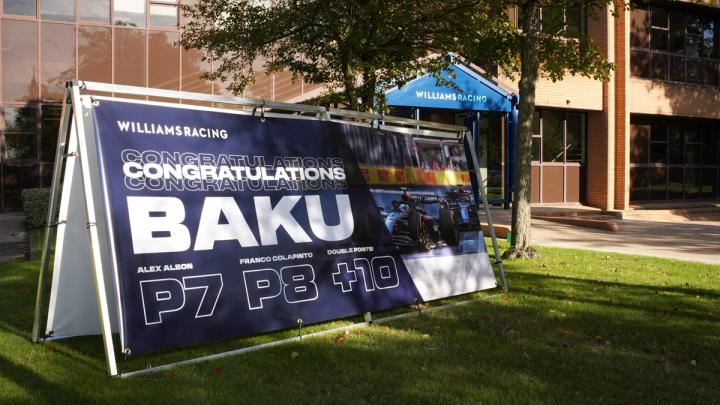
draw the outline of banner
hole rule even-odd
[[[432,144],[440,148],[454,146],[452,156],[436,155],[438,162],[420,162],[417,150],[422,140],[360,126],[312,119],[271,117],[267,119],[215,110],[100,99],[94,109],[95,133],[114,251],[123,349],[139,354],[265,332],[387,309],[496,286],[479,225],[462,151],[456,145]],[[384,170],[366,159],[378,149],[388,154],[386,161],[397,174],[392,182],[372,181],[369,170]],[[396,143],[396,149],[382,147],[389,140]]]

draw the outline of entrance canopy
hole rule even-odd
[[[449,66],[455,77],[451,77],[449,72],[445,70],[439,73],[442,78],[454,84],[457,88],[439,84],[436,78],[431,74],[424,75],[407,83],[401,88],[393,88],[385,93],[387,105],[420,108],[435,108],[468,111],[488,111],[511,112],[513,108],[512,101],[513,95],[502,89],[476,72],[468,66],[460,63],[456,63]]]

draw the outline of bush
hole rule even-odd
[[[25,221],[27,229],[36,229],[44,227],[46,224],[50,195],[50,188],[31,188],[22,190],[21,197],[23,207],[26,217]]]

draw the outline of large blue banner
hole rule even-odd
[[[138,354],[276,330],[405,305],[429,299],[490,287],[477,284],[452,289],[451,294],[432,292],[427,279],[418,285],[405,260],[419,272],[427,272],[427,265],[419,265],[417,254],[398,246],[398,236],[387,219],[405,217],[406,237],[419,239],[419,232],[439,235],[443,208],[434,216],[414,214],[420,203],[437,205],[426,196],[421,199],[399,194],[395,213],[389,215],[373,195],[345,135],[349,125],[308,119],[248,116],[227,112],[102,99],[94,109],[97,142],[114,241],[124,348]],[[429,256],[474,257],[454,264],[471,267],[485,247],[480,233],[471,229],[473,244],[459,239],[446,243],[439,237],[421,242],[419,252]],[[432,253],[430,245],[450,249],[445,254]]]

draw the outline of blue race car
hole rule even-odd
[[[445,199],[447,200],[448,208],[454,213],[455,226],[461,231],[476,231],[481,229],[481,225],[477,214],[478,208],[472,199],[472,193],[464,188],[462,185],[458,185],[456,189],[452,189],[446,193]]]
[[[415,198],[407,190],[403,189],[401,200],[392,201],[393,208],[392,212],[382,212],[383,219],[386,227],[390,233],[396,246],[403,248],[417,249],[426,251],[443,243],[450,246],[457,246],[461,240],[456,225],[455,214],[449,207],[448,202],[435,195],[427,195]],[[429,204],[439,204],[439,218],[432,217],[424,207]]]

